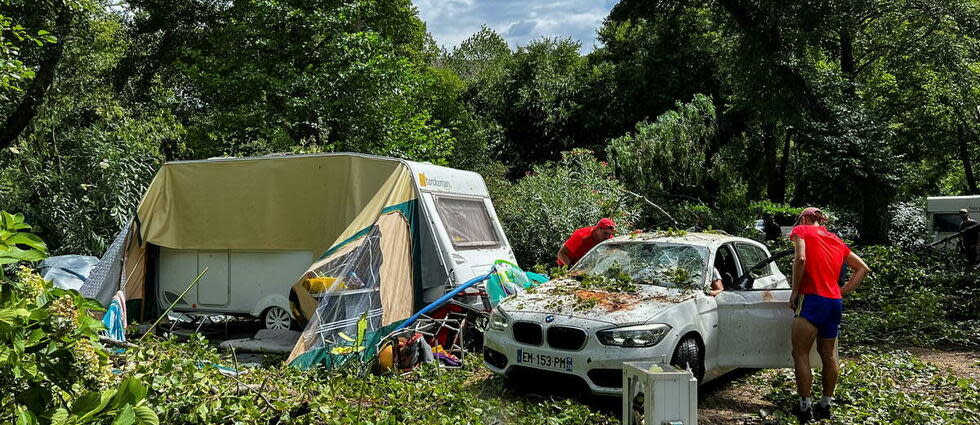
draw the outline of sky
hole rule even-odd
[[[486,25],[504,37],[512,48],[523,45],[543,36],[563,38],[568,37],[582,44],[581,53],[589,53],[596,45],[596,32],[605,17],[618,0],[412,0],[437,43],[449,49],[457,45],[479,30],[482,25]]]

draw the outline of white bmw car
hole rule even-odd
[[[621,394],[623,362],[647,360],[662,361],[691,369],[700,382],[706,382],[734,368],[791,367],[790,330],[793,313],[788,304],[791,291],[785,275],[777,268],[765,246],[753,240],[714,233],[693,233],[677,235],[645,234],[613,238],[594,247],[569,273],[569,277],[554,280],[505,300],[492,311],[484,345],[484,359],[491,371],[512,377],[534,369],[578,376],[595,394]],[[708,294],[714,267],[718,271],[726,290],[715,296]],[[815,350],[810,354],[813,366],[820,366]]]

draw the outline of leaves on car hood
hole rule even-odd
[[[574,279],[565,278],[553,280],[528,290],[504,301],[501,306],[508,312],[522,311],[566,315],[617,323],[642,321],[694,296],[694,292],[652,285],[638,285],[634,292],[619,292],[590,288],[583,288],[581,282]]]

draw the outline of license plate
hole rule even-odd
[[[518,364],[523,364],[541,368],[571,372],[573,369],[573,359],[570,357],[554,356],[549,354],[535,353],[519,348],[517,352],[516,360]]]

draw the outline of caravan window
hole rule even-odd
[[[933,230],[940,233],[949,232],[958,232],[962,220],[960,218],[958,213],[935,213],[933,216]]]
[[[436,197],[435,202],[437,211],[455,248],[466,249],[491,247],[499,245],[499,239],[483,200],[441,197]]]

